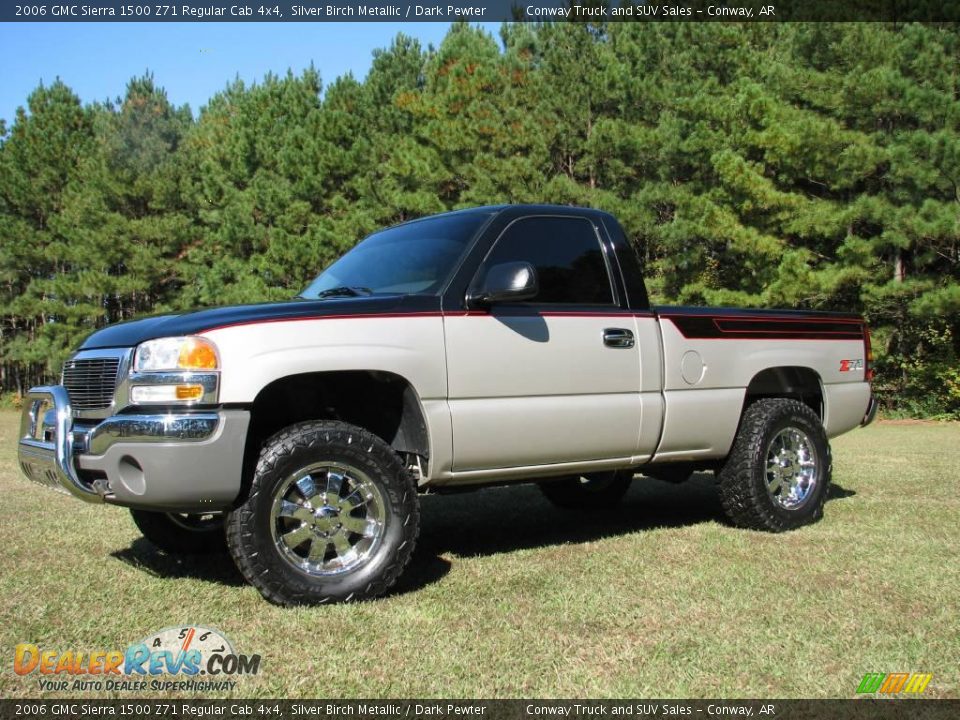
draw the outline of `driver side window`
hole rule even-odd
[[[509,226],[499,238],[485,261],[487,267],[507,262],[522,261],[530,263],[536,270],[539,283],[539,294],[528,302],[538,304],[613,305],[613,296],[609,275],[598,236],[592,224],[585,218],[565,217],[533,217],[520,219]]]

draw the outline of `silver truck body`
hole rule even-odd
[[[862,319],[844,315],[650,307],[622,271],[625,249],[612,217],[594,211],[534,207],[481,209],[489,214],[454,279],[430,300],[335,298],[271,310],[270,306],[133,322],[95,333],[64,370],[64,385],[33,389],[26,399],[20,436],[20,464],[27,477],[94,502],[189,511],[228,510],[243,492],[244,458],[250,454],[251,416],[260,400],[280,383],[321,376],[335,385],[344,372],[402,385],[404,401],[397,429],[387,440],[408,460],[422,489],[489,483],[681,462],[707,465],[727,457],[749,397],[783,394],[802,399],[817,411],[829,438],[872,420],[874,409],[869,383],[869,339]],[[486,251],[476,243],[494,244],[517,219],[572,216],[590,222],[608,260],[614,299],[607,307],[469,307],[463,292],[471,281]],[[173,334],[208,338],[217,348],[220,366],[207,372],[140,373],[133,368],[134,338],[163,336],[165,323]],[[131,401],[132,388],[160,383],[201,383],[204,395],[187,401],[155,406]]]

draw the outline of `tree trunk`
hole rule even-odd
[[[895,252],[894,261],[894,281],[900,283],[904,282],[905,276],[905,266],[903,258],[903,249],[897,248]]]

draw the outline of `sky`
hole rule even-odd
[[[247,83],[259,80],[267,73],[285,74],[290,67],[296,74],[314,62],[325,85],[350,70],[360,80],[369,70],[374,49],[388,46],[399,31],[416,38],[424,45],[439,45],[450,24],[444,23],[99,23],[0,23],[0,116],[11,126],[18,105],[26,106],[27,95],[42,81],[48,84],[59,76],[86,103],[122,97],[128,80],[149,70],[174,105],[189,104],[195,115],[208,100],[237,76]],[[480,24],[497,37],[498,23]]]

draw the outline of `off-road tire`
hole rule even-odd
[[[241,574],[270,602],[286,606],[355,601],[381,596],[394,584],[409,562],[419,532],[420,520],[419,502],[414,480],[392,448],[380,438],[361,428],[340,421],[311,421],[290,426],[271,437],[263,445],[246,499],[227,516],[226,533],[229,550]],[[285,559],[273,538],[271,509],[284,481],[301,469],[321,460],[347,463],[359,469],[376,484],[384,501],[385,515],[383,534],[377,550],[360,567],[332,576],[314,576],[298,570]]]
[[[222,515],[218,523],[215,519],[201,525],[197,523],[194,527],[189,526],[200,516],[193,515],[182,518],[179,514],[130,509],[133,521],[146,539],[155,546],[172,554],[208,554],[226,551],[226,546]]]
[[[721,502],[726,515],[733,524],[740,527],[771,532],[782,532],[818,521],[822,516],[831,481],[832,467],[830,446],[820,419],[810,407],[796,400],[784,398],[760,399],[750,405],[744,413],[730,454],[718,475],[718,487]],[[766,466],[768,450],[773,439],[785,428],[795,428],[801,431],[811,440],[816,456],[817,482],[804,504],[794,510],[781,507],[768,492],[766,482]]]
[[[629,488],[632,480],[632,473],[625,471],[612,471],[614,472],[593,473],[588,476],[575,476],[541,482],[539,486],[542,493],[550,502],[558,507],[569,510],[592,511],[612,507],[620,502]]]

